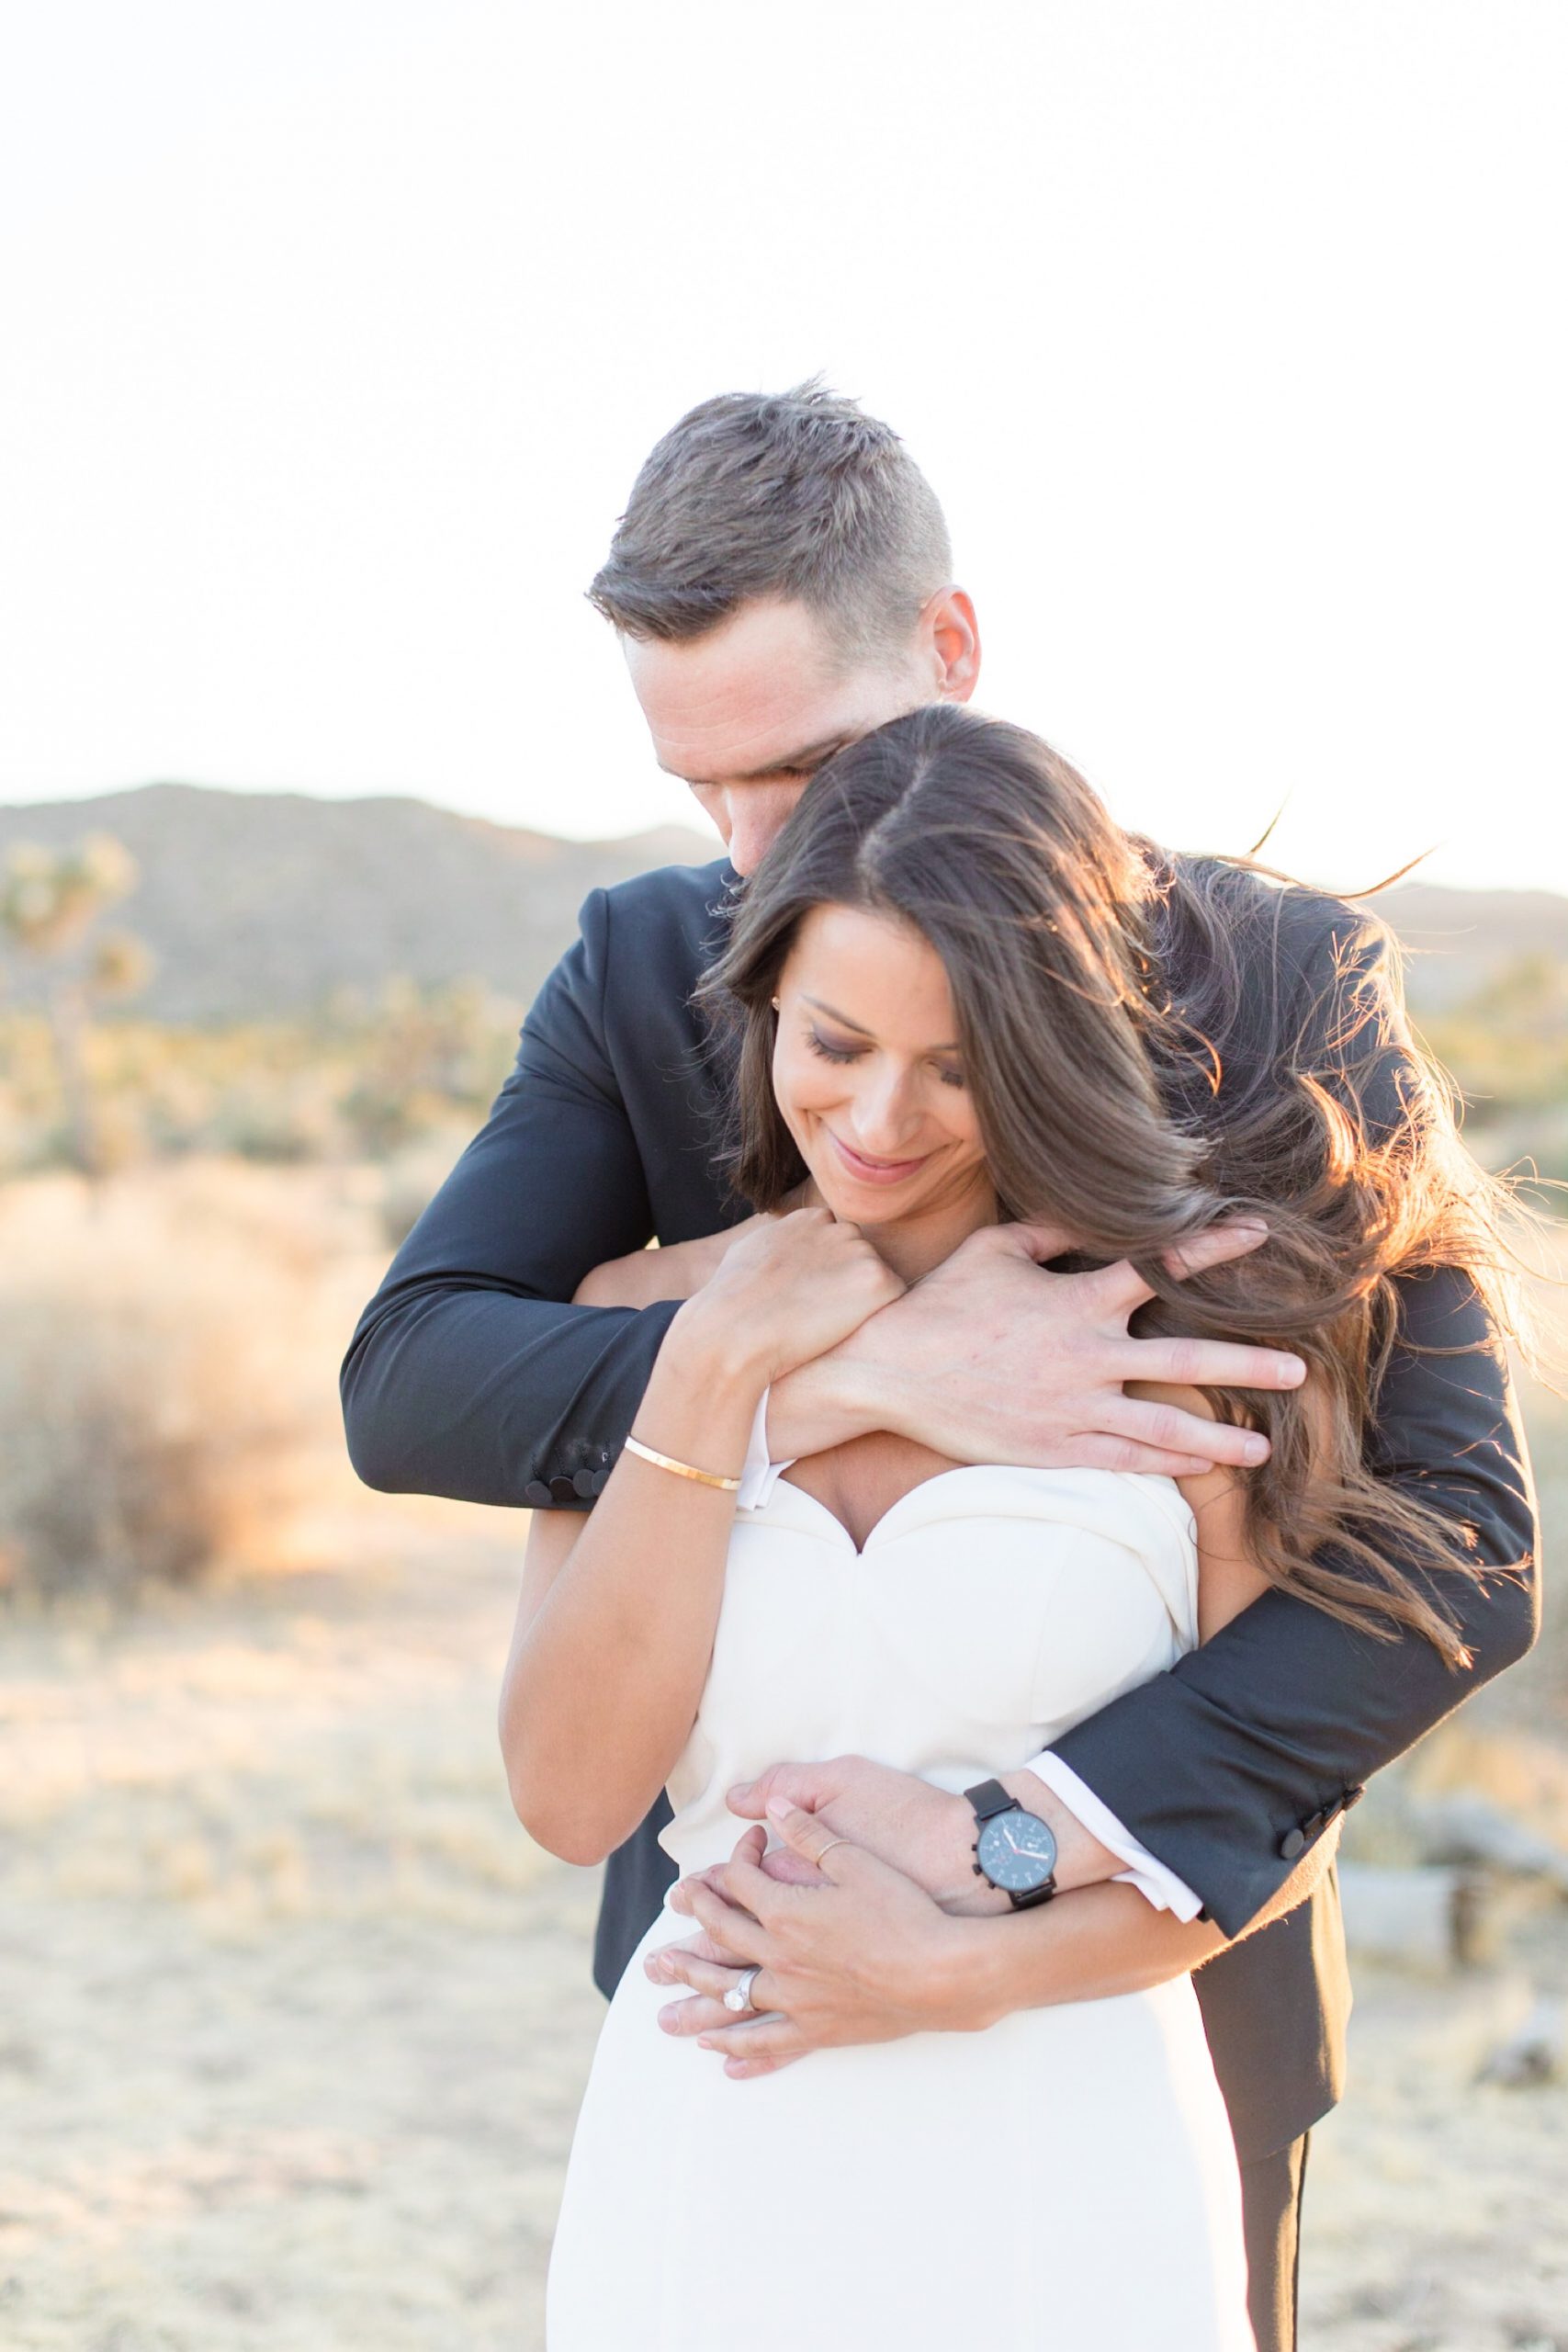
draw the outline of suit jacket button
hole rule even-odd
[[[1293,1860],[1302,1853],[1307,1841],[1303,1831],[1300,1826],[1290,1829],[1280,1840],[1279,1849],[1281,1856],[1288,1860]]]
[[[525,1502],[533,1508],[547,1508],[551,1504],[552,1498],[549,1487],[540,1480],[531,1479],[525,1485],[524,1495]]]
[[[583,1468],[573,1475],[572,1485],[578,1498],[588,1498],[593,1497],[599,1490],[603,1483],[602,1475]]]
[[[569,1503],[577,1498],[578,1492],[573,1478],[559,1475],[549,1481],[549,1494],[556,1503]]]

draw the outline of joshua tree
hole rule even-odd
[[[139,876],[135,861],[118,838],[97,831],[64,850],[54,851],[33,843],[15,843],[0,871],[0,936],[41,973],[45,1007],[56,1052],[72,1160],[91,1180],[104,1173],[85,1057],[85,1034],[93,1007],[133,993],[144,986],[152,969],[152,955],[141,939],[127,932],[95,929],[104,912],[133,891]]]

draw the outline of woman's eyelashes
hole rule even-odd
[[[807,1042],[810,1049],[823,1059],[835,1064],[847,1064],[858,1058],[865,1050],[863,1046],[840,1046],[829,1043],[812,1026],[807,1030]]]
[[[810,1050],[821,1058],[835,1065],[847,1065],[862,1057],[867,1049],[863,1045],[837,1045],[827,1039],[813,1026],[806,1031],[806,1041]],[[964,1083],[962,1071],[951,1064],[936,1061],[932,1065],[942,1084],[962,1089]]]

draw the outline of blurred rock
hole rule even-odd
[[[1471,1870],[1445,1865],[1392,1868],[1340,1862],[1338,1875],[1348,1944],[1352,1955],[1384,1959],[1424,1973],[1442,1974],[1458,1966],[1471,1966],[1492,1954],[1498,1937],[1483,1876]]]
[[[1413,1808],[1413,1818],[1427,1862],[1472,1868],[1487,1866],[1524,1878],[1541,1879],[1568,1900],[1568,1854],[1483,1796],[1458,1792],[1422,1799]]]
[[[1557,1996],[1541,1996],[1517,2030],[1491,2052],[1480,2070],[1478,2080],[1517,2088],[1537,2086],[1562,2079],[1568,2069],[1568,2003]]]

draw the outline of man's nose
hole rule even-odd
[[[724,826],[730,862],[739,876],[751,876],[787,821],[803,788],[799,786],[753,785],[739,787],[725,796]]]
[[[749,877],[754,874],[774,836],[773,831],[758,821],[752,812],[730,813],[728,832],[728,845],[730,863],[739,876]]]

